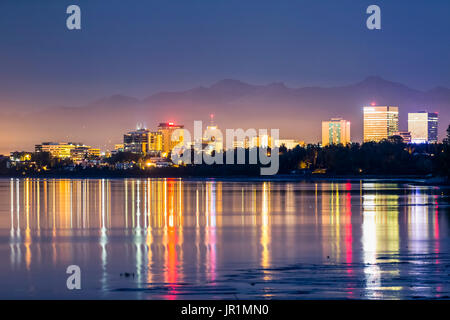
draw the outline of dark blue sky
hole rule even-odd
[[[450,87],[450,0],[369,0],[157,0],[44,0],[0,0],[0,99],[40,105],[55,104],[81,104],[100,97],[118,93],[132,95],[141,98],[161,90],[179,90],[212,83],[225,78],[232,78],[258,84],[282,81],[289,86],[328,86],[346,84],[359,81],[369,75],[379,75],[389,80],[400,82],[418,89],[428,89],[438,85]],[[69,4],[79,4],[82,10],[82,31],[70,31],[65,28],[66,9]],[[370,31],[365,28],[366,9],[369,4],[378,4],[382,10],[382,31]]]

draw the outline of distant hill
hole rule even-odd
[[[105,149],[112,148],[114,144],[121,142],[123,133],[136,127],[136,123],[142,123],[151,128],[155,128],[159,122],[170,121],[185,124],[187,128],[191,128],[194,120],[202,120],[207,124],[210,114],[214,112],[216,121],[220,128],[279,128],[281,138],[296,138],[311,142],[319,142],[321,133],[321,121],[339,116],[352,122],[352,136],[355,141],[362,140],[362,107],[373,101],[380,105],[395,105],[400,107],[401,129],[407,130],[407,113],[422,110],[440,112],[440,139],[444,137],[446,128],[450,123],[450,89],[439,87],[425,92],[409,88],[401,84],[385,80],[379,77],[371,76],[358,83],[345,86],[325,88],[319,87],[289,88],[282,83],[274,83],[266,85],[253,85],[230,79],[222,80],[208,87],[200,87],[180,92],[163,92],[152,95],[142,100],[121,95],[103,98],[83,107],[56,107],[37,112],[16,114],[0,112],[0,125],[2,133],[0,137],[0,154],[16,149],[33,150],[35,144],[44,141],[79,141]]]

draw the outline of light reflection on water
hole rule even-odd
[[[387,299],[410,298],[449,298],[450,284],[448,278],[450,268],[448,199],[441,188],[376,183],[319,183],[188,181],[173,179],[79,180],[37,179],[7,180],[0,180],[0,298],[127,298],[131,299],[266,298],[308,299],[313,298]],[[66,267],[72,264],[80,265],[82,272],[82,291],[66,290]]]

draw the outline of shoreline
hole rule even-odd
[[[169,175],[165,176],[159,175],[137,175],[133,174],[117,175],[87,175],[66,173],[66,174],[30,175],[18,176],[20,175],[8,175],[0,176],[0,179],[88,179],[92,180],[99,179],[110,179],[114,180],[127,179],[179,179],[187,181],[203,181],[212,180],[216,181],[245,182],[263,182],[265,181],[276,182],[356,182],[363,181],[368,182],[372,181],[376,182],[397,183],[412,183],[420,185],[450,187],[450,179],[443,177],[434,177],[407,175],[399,175],[395,176],[385,175],[364,175],[360,176],[350,175],[346,176],[340,175],[322,175],[314,176],[292,175],[255,176],[245,176],[241,175],[237,176],[183,176]]]

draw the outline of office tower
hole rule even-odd
[[[172,122],[166,123],[160,123],[158,127],[158,131],[161,135],[162,147],[162,156],[166,157],[170,157],[172,149],[179,143],[183,142],[184,138],[183,130],[180,130],[178,138],[172,140],[172,134],[178,129],[182,129],[185,127],[182,125],[177,125]]]
[[[398,126],[399,128],[399,112],[398,107],[390,106],[364,106],[364,142],[369,142],[371,141],[378,142],[391,136],[395,133],[399,131]]]
[[[438,113],[430,113],[423,111],[415,113],[408,113],[408,129],[411,133],[411,137],[412,143],[438,143]]]
[[[159,132],[150,132],[149,134],[148,151],[152,153],[158,153],[162,151],[162,134]]]
[[[329,121],[322,121],[322,146],[326,146],[332,144],[339,144],[346,145],[351,142],[350,129],[350,122],[341,118],[334,118]]]
[[[146,129],[137,129],[137,130],[129,132],[125,134],[123,139],[124,145],[124,151],[127,152],[139,153],[146,154],[148,150],[149,138],[150,131]]]

